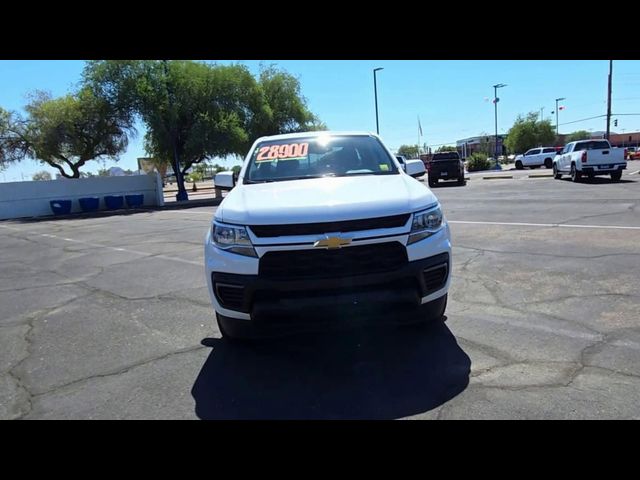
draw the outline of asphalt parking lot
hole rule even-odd
[[[517,172],[514,179],[483,180],[473,177],[465,187],[445,185],[435,189],[452,228],[454,270],[445,323],[422,329],[398,329],[390,326],[300,334],[254,346],[232,346],[219,337],[205,284],[202,242],[215,208],[203,207],[85,218],[0,223],[0,419],[161,418],[165,419],[344,418],[599,419],[640,418],[640,174],[625,175],[619,184],[604,178],[580,184],[546,178],[528,178],[528,174],[547,173],[543,170]]]

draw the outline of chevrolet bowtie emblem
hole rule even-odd
[[[315,242],[313,246],[317,248],[338,249],[343,246],[350,245],[352,241],[352,238],[332,237],[326,237],[326,238]]]

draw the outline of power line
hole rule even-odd
[[[560,124],[558,125],[566,125],[570,124],[577,123],[594,119],[605,117],[608,115],[604,114],[602,115],[600,115],[583,119],[581,119],[573,121]]]

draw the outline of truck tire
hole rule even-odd
[[[553,162],[551,158],[546,158],[544,162],[544,164],[547,169],[551,169],[552,167]]]
[[[620,170],[613,172],[610,174],[612,181],[621,181],[622,171]]]
[[[433,179],[429,177],[428,179],[428,183],[429,187],[433,187],[437,186],[438,182],[438,179]]]
[[[576,169],[576,167],[574,163],[573,165],[572,163],[570,172],[571,180],[575,183],[581,182],[582,178],[582,173]]]
[[[562,174],[558,172],[557,165],[555,164],[554,163],[553,168],[554,179],[556,179],[558,180],[562,178]]]
[[[523,169],[523,165],[521,161],[519,159],[517,162],[516,160],[515,166],[517,170],[521,170]]]
[[[458,178],[457,183],[458,185],[462,186],[466,185],[466,182],[464,176],[462,176]]]
[[[257,340],[259,337],[251,321],[234,319],[234,318],[224,316],[216,312],[216,318],[219,330],[225,340],[235,343],[246,343]]]

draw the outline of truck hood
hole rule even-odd
[[[327,222],[388,216],[413,212],[424,208],[437,202],[437,198],[424,184],[405,174],[369,176],[333,177],[241,185],[230,191],[216,212],[215,218],[220,221],[236,224],[249,225],[256,225]]]

